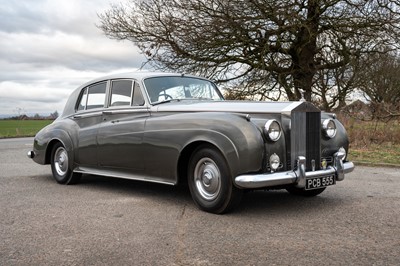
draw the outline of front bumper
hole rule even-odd
[[[306,183],[306,179],[334,175],[337,181],[343,181],[345,174],[352,172],[354,169],[354,164],[351,162],[343,162],[342,159],[344,158],[345,154],[341,152],[334,153],[334,161],[333,166],[330,166],[323,170],[305,172],[306,157],[300,155],[297,159],[297,169],[293,171],[282,172],[267,174],[248,174],[237,176],[235,179],[235,183],[237,187],[246,189],[265,188],[284,185],[295,185],[299,188],[305,188]]]

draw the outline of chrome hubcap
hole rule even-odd
[[[63,176],[67,174],[68,168],[68,156],[67,152],[63,147],[59,147],[56,151],[54,157],[54,166],[56,171],[58,175]]]
[[[194,173],[194,179],[197,190],[204,199],[210,201],[215,199],[219,195],[221,188],[221,175],[218,167],[212,159],[208,158],[203,158],[197,162]]]

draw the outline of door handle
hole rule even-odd
[[[121,121],[117,120],[114,120],[110,122],[114,124],[115,123],[119,123]]]

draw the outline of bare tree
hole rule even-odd
[[[273,98],[282,93],[290,100],[299,99],[303,90],[306,100],[312,100],[313,96],[328,101],[319,89],[327,87],[315,86],[316,82],[333,82],[341,77],[332,77],[340,73],[351,73],[349,65],[362,55],[380,52],[385,53],[389,50],[397,49],[400,17],[399,12],[399,1],[385,0],[253,0],[246,1],[232,0],[141,0],[113,6],[107,11],[99,15],[101,23],[99,27],[110,37],[120,40],[130,40],[146,55],[149,63],[158,68],[199,74],[221,82],[235,81],[242,86],[237,87],[243,94],[256,95],[260,98]],[[344,91],[338,91],[338,94],[347,94],[351,88],[351,81]],[[336,86],[337,90],[341,90],[344,86]]]
[[[361,84],[360,89],[366,94],[371,106],[374,118],[381,119],[391,119],[400,117],[400,58],[395,54],[390,53],[388,54],[379,54],[365,58],[364,62],[365,68],[360,74],[363,81]]]
[[[57,110],[56,111],[50,114],[50,118],[55,120],[56,119],[59,117],[59,114]]]
[[[317,72],[315,76],[315,82],[313,86],[313,102],[319,105],[320,108],[326,111],[339,110],[345,106],[346,106],[348,101],[352,101],[351,94],[356,89],[360,89],[364,81],[362,75],[364,69],[358,58],[352,58],[352,60],[346,65],[340,67],[329,69],[323,69]]]

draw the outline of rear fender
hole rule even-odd
[[[54,146],[57,142],[60,142],[64,146],[67,151],[69,160],[69,163],[70,169],[73,169],[75,160],[74,159],[74,150],[73,145],[71,139],[67,133],[67,132],[61,130],[57,130],[53,132],[54,136],[53,138],[52,138],[47,146],[46,153],[46,164],[50,164],[51,160],[51,153]]]

